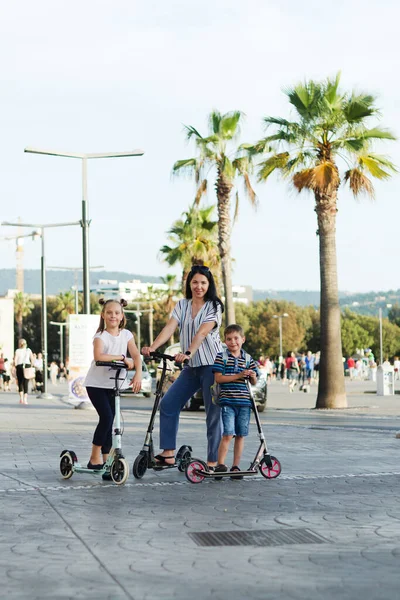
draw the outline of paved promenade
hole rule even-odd
[[[290,395],[287,388],[275,382],[269,388],[268,410],[261,415],[270,450],[282,462],[282,475],[272,482],[259,477],[238,481],[206,482],[193,486],[175,469],[160,473],[148,472],[139,483],[131,475],[126,485],[118,487],[91,476],[75,474],[68,482],[61,479],[58,464],[61,449],[74,449],[82,463],[87,460],[96,417],[94,411],[74,409],[57,399],[45,402],[32,397],[28,406],[19,405],[16,393],[0,393],[0,514],[1,518],[0,555],[1,598],[25,599],[167,600],[171,599],[260,600],[360,600],[395,599],[399,596],[400,540],[400,440],[394,436],[400,429],[400,395],[380,398],[373,394],[373,383],[348,383],[349,409],[338,411],[314,411],[316,389],[307,394],[296,392]],[[122,443],[130,467],[141,446],[150,413],[150,402],[138,396],[123,400],[125,429]],[[195,456],[205,457],[204,412],[182,413],[179,442],[192,444]],[[253,545],[198,546],[190,534],[197,532],[235,532],[237,540]],[[254,425],[246,446],[244,464],[251,459],[257,444]]]

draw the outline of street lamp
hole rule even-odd
[[[88,230],[90,223],[88,219],[87,198],[87,159],[114,158],[141,156],[144,154],[144,150],[135,150],[124,152],[100,153],[71,153],[27,147],[23,150],[28,153],[74,158],[82,160],[82,218],[80,222],[82,229],[83,276],[83,288],[84,314],[90,314],[90,296],[89,273],[89,234]]]
[[[52,224],[29,224],[19,223],[1,222],[0,225],[7,226],[30,228],[35,229],[32,234],[33,239],[40,237],[42,242],[41,247],[41,289],[42,311],[41,317],[42,321],[42,341],[43,369],[43,382],[42,393],[40,394],[40,398],[48,399],[52,398],[52,394],[47,394],[47,366],[48,362],[47,357],[47,310],[46,287],[45,245],[45,229],[49,228],[81,225],[79,221],[76,222],[72,222]]]
[[[68,325],[66,322],[56,322],[50,321],[50,325],[54,325],[59,327],[60,342],[60,362],[63,363],[64,361],[64,352],[63,354],[64,338],[63,333],[64,329],[62,329]]]
[[[379,321],[380,341],[380,365],[384,364],[383,363],[383,333],[382,312],[382,307],[379,307]],[[386,304],[386,308],[391,308],[393,304]]]
[[[279,334],[280,352],[280,357],[283,358],[282,341],[282,319],[287,317],[289,316],[288,313],[284,313],[281,315],[273,315],[273,319],[274,318],[279,320]]]

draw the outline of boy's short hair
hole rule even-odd
[[[239,333],[243,338],[244,336],[244,331],[242,327],[240,325],[236,324],[232,324],[228,326],[227,326],[224,331],[224,337],[231,333]]]

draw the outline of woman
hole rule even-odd
[[[299,373],[299,368],[295,353],[289,351],[285,360],[286,372],[287,378],[289,382],[289,390],[291,394],[294,390],[294,388],[297,384],[297,381]]]
[[[24,367],[28,367],[32,366],[33,362],[33,357],[32,352],[27,346],[26,340],[21,338],[18,343],[18,348],[15,353],[14,362],[16,370],[16,375],[18,384],[18,388],[20,397],[20,404],[28,404],[28,384],[29,380],[24,377]]]
[[[175,461],[176,440],[178,429],[180,412],[191,397],[198,389],[202,389],[206,415],[208,450],[207,462],[210,467],[214,467],[217,463],[218,449],[222,434],[220,414],[220,408],[212,403],[210,388],[214,384],[213,364],[217,353],[224,351],[219,335],[222,318],[223,304],[217,296],[214,279],[208,267],[197,265],[192,267],[187,277],[185,299],[180,300],[175,307],[170,319],[151,346],[142,348],[142,355],[148,356],[169,340],[179,326],[181,352],[174,357],[177,363],[189,359],[189,364],[185,365],[180,375],[163,397],[160,407],[160,446],[164,450],[155,457],[160,465],[173,465]]]

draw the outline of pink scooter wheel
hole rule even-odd
[[[279,476],[281,472],[281,465],[279,461],[275,456],[271,456],[272,467],[270,467],[266,464],[265,459],[262,459],[259,466],[260,473],[267,479],[271,479],[275,478]]]
[[[207,464],[199,459],[192,459],[187,465],[185,471],[185,475],[189,482],[194,483],[201,483],[205,478],[200,472],[208,471]]]

